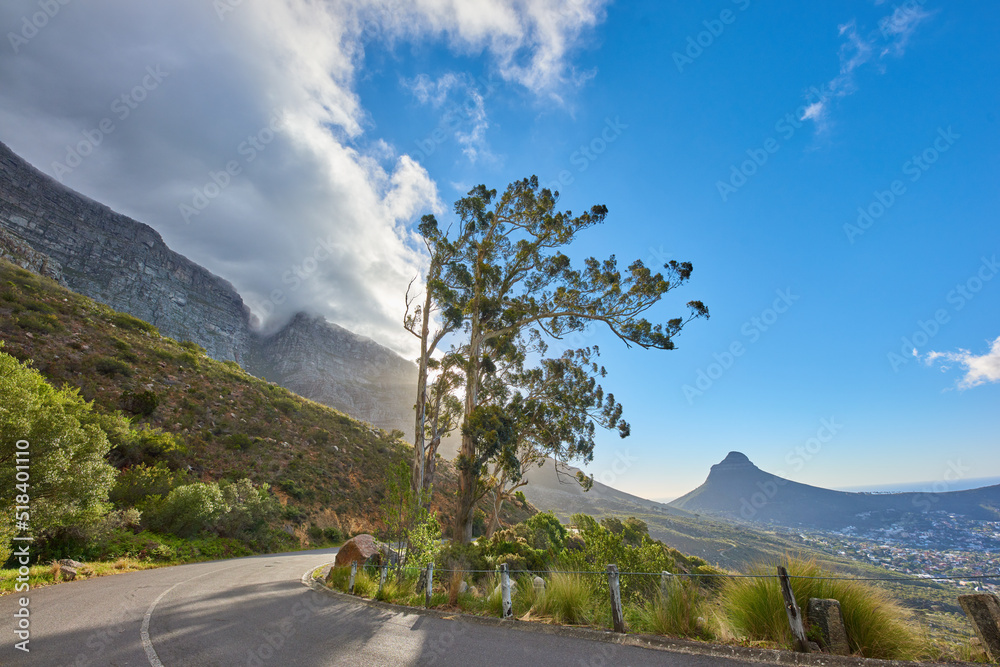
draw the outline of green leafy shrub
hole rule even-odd
[[[227,449],[233,450],[244,451],[250,448],[254,441],[246,433],[236,433],[230,435],[225,438],[225,445]]]
[[[121,468],[137,464],[155,465],[162,463],[175,467],[179,465],[188,448],[183,443],[176,435],[154,428],[144,427],[139,429],[128,429],[117,437],[110,458],[113,463]]]
[[[160,399],[156,393],[149,390],[145,390],[135,393],[129,390],[125,390],[121,395],[120,400],[120,404],[124,410],[136,415],[147,416],[153,413],[160,403]]]
[[[283,414],[288,415],[296,413],[299,411],[299,406],[297,402],[289,398],[277,398],[272,401],[272,405]]]
[[[108,357],[98,357],[93,360],[94,369],[101,374],[111,377],[118,375],[128,377],[132,375],[132,367],[127,363],[121,359]]]
[[[178,487],[171,491],[165,499],[147,512],[147,521],[150,528],[157,532],[165,532],[184,537],[192,537],[210,530],[217,520],[228,511],[221,489],[214,483],[194,483]]]
[[[115,312],[108,317],[108,321],[117,327],[123,329],[145,333],[157,334],[159,333],[156,327],[149,323],[125,313],[119,312]]]
[[[137,507],[141,509],[147,499],[151,497],[165,497],[174,489],[188,482],[187,472],[171,469],[162,462],[158,462],[155,466],[140,464],[122,471],[118,476],[114,486],[109,495],[109,499],[118,508]]]
[[[64,328],[55,315],[33,312],[29,312],[24,314],[18,315],[17,320],[18,325],[24,330],[35,333],[46,334],[52,334]]]
[[[35,370],[0,350],[0,433],[5,434],[0,443],[0,461],[8,462],[0,468],[0,487],[5,495],[19,492],[16,465],[17,442],[26,442],[31,464],[30,495],[32,502],[32,526],[36,539],[64,528],[92,525],[106,513],[108,492],[114,482],[115,470],[104,461],[111,446],[106,434],[96,425],[91,404],[82,400],[76,390],[54,388]],[[8,560],[14,529],[14,511],[5,511],[0,518],[0,562]],[[8,510],[15,503],[7,503]]]

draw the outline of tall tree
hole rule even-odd
[[[424,215],[418,228],[431,257],[426,276],[423,303],[417,303],[418,294],[411,295],[413,280],[407,290],[405,302],[404,328],[420,340],[420,355],[418,359],[418,375],[415,406],[414,455],[411,474],[411,488],[416,495],[431,486],[430,480],[425,479],[428,455],[425,446],[427,431],[428,373],[435,364],[433,356],[442,340],[449,334],[460,327],[464,318],[460,284],[457,291],[447,278],[463,273],[452,264],[461,254],[466,237],[462,232],[454,242],[448,238],[448,233],[440,230],[434,215]],[[439,395],[436,405],[440,408],[444,397]]]
[[[692,264],[672,261],[664,266],[665,272],[653,274],[640,260],[632,263],[624,274],[618,269],[614,255],[602,262],[590,257],[582,270],[573,269],[569,258],[562,252],[581,231],[603,222],[608,210],[600,204],[579,215],[555,210],[558,193],[539,188],[536,176],[510,184],[501,196],[480,184],[454,206],[465,238],[461,254],[469,277],[469,291],[464,305],[466,344],[465,387],[461,451],[457,460],[459,471],[459,504],[453,536],[461,542],[471,541],[474,505],[481,492],[484,465],[491,460],[503,467],[516,468],[516,426],[512,417],[497,405],[480,404],[484,378],[496,369],[493,358],[530,326],[556,338],[581,330],[592,321],[604,323],[613,334],[629,345],[668,350],[674,348],[673,339],[691,319],[708,316],[707,308],[699,301],[689,301],[690,315],[654,325],[641,316],[667,293],[685,283],[692,273]]]

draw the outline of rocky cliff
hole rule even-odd
[[[241,361],[248,348],[250,336],[249,310],[231,284],[168,248],[156,231],[83,196],[42,174],[0,142],[0,225],[60,265],[65,284],[73,290],[153,324],[164,334],[179,340],[191,340],[201,344],[215,359]]]
[[[320,317],[299,313],[281,330],[267,338],[255,337],[250,356],[245,367],[248,372],[275,382],[299,394],[356,416],[365,414],[365,420],[385,430],[400,429],[410,439],[413,427],[413,408],[417,374],[415,365],[372,340],[355,334]]]
[[[305,397],[329,405],[386,430],[399,429],[412,436],[412,417],[417,367],[383,346],[316,317],[300,314],[274,335],[263,337],[252,329],[250,311],[232,284],[170,249],[155,230],[70,190],[37,170],[0,142],[0,256],[15,257],[20,266],[57,279],[72,290],[154,324],[166,336],[198,343],[215,359],[236,361],[250,373],[272,380]]]

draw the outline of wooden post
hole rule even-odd
[[[616,564],[608,564],[607,569],[610,593],[612,618],[614,631],[620,633],[626,633],[626,628],[622,609],[620,592],[619,573]]]
[[[350,573],[348,590],[349,594],[354,594],[355,584],[355,580],[357,569],[357,562],[352,560],[351,565],[351,569]]]
[[[387,564],[383,564],[381,568],[380,574],[380,578],[378,591],[378,595],[381,596],[382,590],[384,585],[387,578],[388,566]]]
[[[509,568],[508,563],[501,563],[501,585],[502,607],[502,618],[507,619],[512,617],[512,607],[510,583]]]
[[[1000,661],[1000,597],[990,593],[959,595],[958,600],[963,610],[967,615],[989,658],[995,662]]]
[[[673,581],[673,574],[667,571],[661,571],[661,580],[660,585],[661,593],[664,598],[665,599],[669,597],[672,591]]]
[[[425,599],[425,607],[430,607],[431,603],[433,588],[433,577],[434,563],[430,562],[427,566],[426,588]]]
[[[797,651],[810,654],[811,650],[805,633],[800,610],[796,602],[791,588],[787,571],[784,566],[778,566],[777,571],[787,614],[790,626],[796,646]]]

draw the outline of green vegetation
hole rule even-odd
[[[909,615],[882,590],[857,581],[820,579],[814,577],[832,576],[813,561],[790,557],[786,562],[797,604],[803,609],[807,608],[809,598],[830,598],[840,602],[852,652],[869,658],[890,659],[915,659],[924,649],[915,631],[907,621]],[[789,648],[792,642],[783,599],[777,577],[764,578],[731,579],[727,581],[721,596],[723,607],[733,628],[751,639],[770,641]],[[776,563],[757,567],[754,573],[771,575],[775,570]]]
[[[44,478],[63,494],[41,496],[41,486],[31,489],[36,557],[42,562],[63,556],[83,560],[127,558],[131,553],[151,564],[215,557],[338,543],[353,533],[382,531],[378,512],[385,502],[390,471],[412,458],[411,449],[394,434],[387,434],[242,371],[236,363],[211,360],[200,345],[163,338],[153,326],[62,288],[56,283],[0,260],[0,341],[3,353],[0,406],[1,457],[10,457],[18,438],[32,442],[32,482],[41,485]],[[454,512],[455,469],[446,462],[439,462],[438,487],[443,490],[430,509],[450,518]],[[12,516],[0,523],[0,566],[7,560]],[[61,457],[45,458],[46,447],[63,433]],[[36,323],[23,327],[23,317],[38,315],[50,323],[42,335]],[[504,517],[517,522],[532,510],[512,506]],[[4,482],[0,500],[13,506],[12,484]],[[5,464],[1,474],[12,475],[15,468]]]

